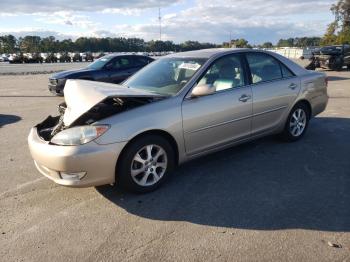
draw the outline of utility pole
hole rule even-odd
[[[229,44],[229,48],[231,48],[232,35],[232,31],[230,28],[230,35]]]
[[[159,14],[158,18],[159,22],[159,36],[160,42],[162,40],[162,36],[161,25],[161,11],[159,6]]]

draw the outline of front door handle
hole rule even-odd
[[[289,86],[289,88],[293,90],[297,88],[297,84],[293,83],[292,82]]]
[[[247,102],[250,98],[251,100],[251,96],[249,95],[243,94],[238,100],[242,102]]]

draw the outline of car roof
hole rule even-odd
[[[270,55],[274,57],[284,64],[288,66],[288,68],[292,70],[293,73],[297,75],[301,75],[309,72],[304,68],[293,61],[285,57],[274,52],[263,50],[254,49],[246,48],[214,48],[212,49],[205,49],[178,53],[165,56],[167,58],[204,58],[209,60],[214,59],[229,54],[237,53],[242,52],[251,52],[264,53]]]
[[[322,47],[322,48],[326,48],[337,47],[342,47],[342,45],[330,45],[326,46]]]
[[[107,58],[112,58],[122,56],[127,56],[140,57],[144,57],[151,58],[151,57],[143,55],[135,54],[119,53],[112,53],[114,54],[109,54],[102,57]]]
[[[245,48],[212,48],[210,49],[204,49],[192,51],[183,52],[167,55],[167,57],[183,57],[202,58],[210,58],[219,54],[232,53],[244,51],[250,51],[253,49]]]

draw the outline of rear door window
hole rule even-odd
[[[281,69],[280,64],[280,62],[275,59],[271,56],[266,54],[260,53],[247,53],[246,56],[250,69],[251,73],[252,83],[255,84],[260,82],[264,82],[269,81],[281,79],[283,78]]]
[[[129,57],[120,57],[116,58],[113,62],[113,69],[127,69],[131,67],[132,67],[132,59]]]
[[[137,67],[142,67],[150,63],[152,61],[149,58],[145,57],[134,57],[134,66]]]

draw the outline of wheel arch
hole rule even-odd
[[[301,99],[295,102],[291,108],[289,110],[286,116],[284,121],[282,123],[281,128],[284,128],[288,123],[288,117],[291,112],[292,112],[293,108],[299,104],[303,104],[307,106],[309,110],[310,113],[309,118],[310,120],[312,116],[312,108],[311,104],[308,100],[303,98],[304,99]]]
[[[304,99],[300,99],[302,100],[298,100],[294,105],[292,108],[293,109],[296,105],[301,104],[302,104],[306,105],[309,110],[310,115],[309,116],[311,119],[312,115],[312,108],[311,104],[308,100]]]
[[[143,136],[148,135],[157,135],[162,137],[166,139],[171,145],[174,150],[175,160],[175,165],[178,165],[179,161],[179,152],[178,145],[175,139],[169,132],[159,129],[154,129],[152,130],[148,130],[136,135],[130,140],[128,142],[124,147],[118,157],[116,165],[116,171],[118,170],[119,164],[120,166],[121,157],[120,157],[134,141]],[[117,176],[117,171],[116,173]]]

